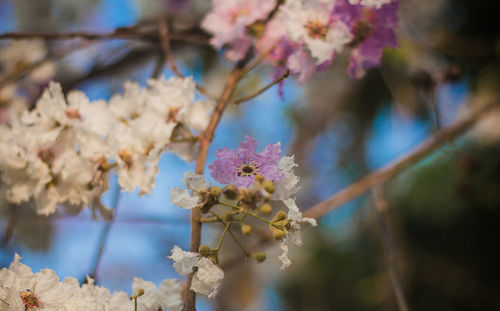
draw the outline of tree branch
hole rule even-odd
[[[137,27],[128,27],[124,28],[117,28],[114,32],[110,33],[73,32],[61,33],[47,33],[25,32],[11,32],[0,34],[0,40],[16,40],[33,39],[56,40],[85,39],[83,40],[111,40],[115,39],[120,40],[134,40],[154,43],[158,43],[158,35],[156,31],[148,32],[141,32],[137,31]],[[187,33],[174,33],[170,34],[170,40],[175,41],[204,45],[208,43],[208,37],[206,36]]]
[[[237,63],[227,78],[225,86],[218,100],[217,105],[211,116],[211,118],[207,127],[199,136],[200,147],[198,155],[196,160],[195,171],[196,174],[203,175],[207,155],[209,147],[213,139],[215,131],[224,111],[230,100],[238,83],[242,77],[241,72],[248,61],[248,57],[246,57]],[[191,228],[190,251],[193,252],[198,252],[201,239],[201,230],[202,224],[200,220],[201,218],[201,211],[197,208],[191,209]],[[191,290],[190,289],[194,273],[193,271],[188,277],[186,284],[184,298],[183,300],[184,304],[183,311],[192,311],[196,310],[196,293]]]
[[[374,187],[388,180],[412,165],[417,163],[430,154],[442,145],[460,136],[475,124],[485,113],[498,106],[498,101],[490,102],[473,111],[466,117],[446,127],[444,127],[409,153],[397,159],[383,167],[367,175],[331,196],[325,200],[317,204],[305,211],[304,217],[320,218],[329,212],[358,197]]]

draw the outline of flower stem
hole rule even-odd
[[[219,201],[219,204],[230,207],[240,210],[241,208],[242,207],[233,204],[221,201]]]
[[[231,235],[233,239],[239,247],[242,250],[246,257],[250,257],[251,256],[249,252],[245,250],[245,249],[241,243],[234,234],[231,230],[229,230],[229,234]]]
[[[271,222],[263,218],[252,212],[249,212],[245,213],[261,221],[270,225],[271,223]]]
[[[220,239],[219,240],[217,247],[216,246],[215,251],[219,251],[219,250],[221,246],[225,236],[230,227],[231,223],[232,222],[227,222],[226,226],[222,234]]]

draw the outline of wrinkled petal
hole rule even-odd
[[[172,252],[172,256],[166,256],[174,261],[173,268],[181,275],[185,276],[191,273],[194,266],[198,265],[198,254],[190,252],[183,251],[179,246],[175,245],[171,252]]]
[[[175,188],[171,189],[171,202],[175,205],[184,209],[191,209],[197,206],[199,199],[197,196],[192,196],[188,190],[179,188]]]
[[[205,257],[201,257],[198,263],[198,270],[195,274],[192,281],[191,290],[196,292],[207,296],[211,299],[215,298],[216,295],[224,277],[224,272],[209,259]]]

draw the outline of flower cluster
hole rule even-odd
[[[384,47],[397,47],[397,41],[394,31],[398,23],[396,16],[400,0],[287,0],[274,11],[276,1],[265,1],[265,6],[258,0],[221,1],[213,0],[213,10],[205,18],[201,26],[214,35],[211,43],[217,48],[228,46],[226,57],[231,60],[241,59],[253,44],[258,52],[262,54],[270,53],[266,59],[275,66],[275,76],[280,76],[288,69],[299,76],[299,80],[303,81],[309,79],[315,71],[324,69],[331,64],[336,55],[347,49],[352,50],[348,72],[352,78],[361,78],[367,69],[379,66]],[[224,2],[229,2],[233,4],[224,6]]]
[[[217,159],[209,165],[210,173],[214,180],[223,185],[222,187],[207,184],[203,176],[188,172],[184,176],[184,183],[187,189],[173,188],[171,197],[172,203],[185,209],[199,208],[203,214],[210,216],[202,220],[208,222],[219,222],[226,227],[216,248],[211,248],[206,245],[202,245],[199,250],[199,254],[185,252],[177,248],[172,251],[172,258],[175,262],[174,266],[181,275],[191,272],[193,266],[198,265],[199,269],[196,275],[204,273],[200,266],[202,260],[206,261],[205,268],[213,272],[214,279],[209,283],[202,286],[200,292],[210,296],[215,294],[219,283],[223,277],[222,270],[218,269],[218,251],[226,233],[230,232],[233,239],[238,239],[231,231],[231,225],[235,224],[239,226],[243,235],[252,235],[252,226],[245,221],[253,218],[267,225],[273,238],[280,241],[283,252],[279,258],[282,262],[282,270],[290,265],[288,257],[288,246],[290,242],[301,245],[300,230],[304,222],[316,227],[316,220],[308,218],[304,218],[295,203],[293,196],[298,190],[298,178],[292,170],[296,166],[293,157],[281,157],[280,144],[269,144],[263,151],[256,153],[257,143],[251,136],[246,136],[245,140],[240,144],[237,150],[219,149],[216,154]],[[259,253],[251,254],[242,248],[247,257],[252,257],[259,262],[265,260],[265,253]],[[273,217],[273,206],[280,206],[280,200],[289,211],[278,210]],[[215,206],[231,209],[221,214],[215,211]],[[193,281],[192,290],[198,289],[199,282]]]
[[[16,118],[10,120],[10,124],[0,126],[0,169],[3,181],[8,185],[8,200],[17,203],[34,199],[38,213],[48,215],[55,211],[57,203],[79,207],[90,206],[102,209],[99,196],[107,189],[109,171],[114,168],[117,172],[119,185],[126,191],[132,191],[137,187],[142,195],[152,192],[158,170],[158,163],[161,153],[168,149],[186,158],[191,155],[194,137],[190,129],[201,131],[206,125],[213,103],[194,100],[195,85],[192,79],[173,78],[169,80],[160,79],[148,81],[148,88],[142,88],[136,83],[125,83],[123,94],[113,96],[108,102],[101,100],[90,102],[83,92],[72,91],[65,98],[59,85],[51,82],[32,111],[25,110]],[[174,143],[178,135],[186,135],[180,141],[192,141],[186,149],[186,143]]]
[[[91,310],[134,311],[134,303],[126,293],[122,292],[110,293],[108,289],[94,285],[94,281],[88,277],[87,284],[80,285],[76,278],[66,278],[61,282],[55,272],[49,269],[45,269],[33,274],[31,268],[20,262],[21,257],[16,254],[14,260],[8,269],[4,268],[0,270],[0,311],[6,310],[13,311],[36,310],[52,311],[61,310],[86,311]],[[182,286],[177,279],[166,279],[158,287],[153,283],[135,277],[132,284],[132,290],[138,302],[138,311],[157,311],[160,307],[164,310],[178,311],[182,310]]]

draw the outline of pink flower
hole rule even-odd
[[[279,167],[281,153],[280,144],[269,144],[264,150],[257,154],[255,152],[257,147],[257,143],[251,136],[246,136],[244,141],[240,143],[238,149],[230,151],[226,148],[219,149],[216,153],[217,159],[208,166],[212,177],[218,182],[222,184],[230,184],[234,183],[238,187],[249,187],[253,182],[255,176],[261,174],[267,179],[276,181],[282,178],[283,174]]]
[[[251,46],[252,40],[247,31],[248,26],[260,20],[264,20],[275,6],[275,0],[212,0],[213,8],[203,20],[201,24],[204,29],[214,35],[210,43],[219,49],[226,45],[230,46],[225,56],[230,60],[235,61],[241,59],[246,53]]]
[[[376,9],[358,4],[352,4],[345,0],[338,0],[332,13],[332,18],[337,18],[341,20],[349,26],[354,37],[350,44],[352,48],[348,71],[350,76],[354,78],[358,78],[362,77],[367,69],[379,66],[381,61],[382,54],[385,47],[397,47],[397,40],[395,30],[398,24],[397,12],[399,5],[399,1],[394,1],[380,6],[380,8]]]

